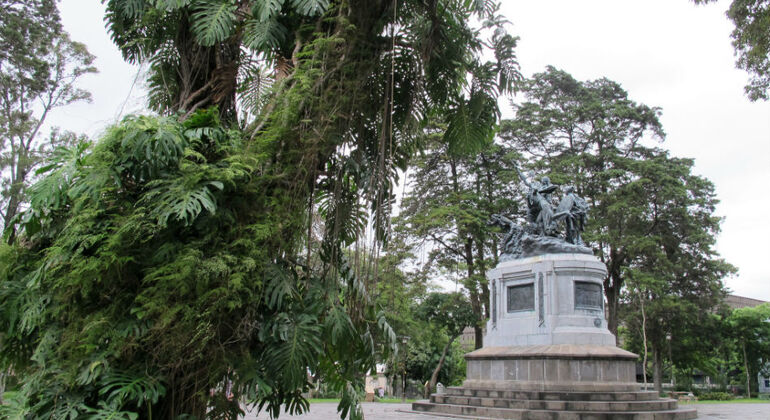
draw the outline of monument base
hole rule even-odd
[[[491,317],[487,324],[484,347],[466,355],[467,375],[462,387],[447,388],[443,394],[433,394],[429,401],[415,402],[412,406],[413,412],[436,413],[477,418],[588,420],[604,419],[665,420],[698,418],[695,408],[678,408],[678,402],[670,399],[660,399],[656,392],[642,391],[636,381],[635,366],[639,356],[615,346],[615,338],[607,328],[604,312],[602,282],[606,275],[605,265],[594,256],[583,254],[547,254],[504,261],[489,272]]]
[[[455,387],[449,387],[444,394],[433,394],[429,401],[419,401],[412,404],[412,412],[436,415],[461,416],[474,419],[561,420],[674,420],[697,419],[696,409],[677,407],[677,401],[669,399],[659,399],[656,392],[601,392],[517,391],[495,390]]]
[[[636,355],[616,347],[587,345],[546,345],[536,346],[485,347],[466,355],[468,376],[462,387],[450,387],[442,394],[433,394],[429,401],[413,402],[412,409],[416,412],[468,416],[475,418],[592,420],[601,419],[665,420],[698,418],[694,408],[679,408],[676,400],[659,398],[655,391],[641,391],[635,380]]]
[[[635,363],[638,355],[615,347],[590,345],[566,345],[492,347],[485,347],[466,355],[467,367],[467,377],[463,387],[470,388],[541,391],[572,391],[583,392],[606,391],[634,391],[639,389],[635,379]]]

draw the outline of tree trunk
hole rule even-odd
[[[607,300],[607,306],[606,310],[607,316],[607,322],[608,328],[615,338],[616,344],[617,346],[618,322],[618,316],[617,316],[619,304],[619,289],[612,286],[608,286],[609,281],[605,280],[605,296]]]
[[[642,297],[640,292],[640,302],[642,318],[642,332],[644,348],[643,365],[643,370],[642,368],[644,386],[645,392],[647,389],[647,371],[648,353],[648,349],[646,331],[646,316],[644,306],[644,297]]]
[[[746,349],[745,341],[742,341],[742,348],[744,360],[744,364],[746,373],[746,387],[747,397],[751,399],[750,380],[750,374],[747,356]]]
[[[484,247],[484,241],[483,236],[477,238],[475,242],[476,246],[476,261],[477,271],[480,279],[479,284],[480,288],[482,311],[484,315],[483,321],[490,318],[490,291],[486,274],[485,256]]]
[[[484,306],[479,295],[478,285],[474,279],[475,269],[475,262],[473,252],[473,240],[470,236],[465,240],[464,249],[464,257],[467,268],[467,276],[466,287],[469,291],[470,299],[473,310],[479,322],[474,326],[475,336],[475,349],[480,349],[483,345],[483,333],[481,323],[485,318],[484,315]]]
[[[22,199],[22,188],[26,180],[26,170],[22,169],[16,169],[17,176],[13,181],[9,191],[9,198],[8,203],[4,211],[4,217],[3,221],[4,235],[7,231],[7,242],[10,246],[14,243],[16,235],[15,226],[12,226],[10,222],[17,215]]]
[[[469,230],[464,223],[456,219],[455,221],[458,234],[458,239],[463,238],[462,260],[464,258],[467,269],[467,278],[464,284],[466,288],[469,292],[469,296],[472,308],[479,321],[474,327],[475,335],[475,349],[480,349],[483,345],[483,335],[482,328],[480,324],[485,318],[484,308],[485,304],[481,302],[478,285],[474,278],[476,268],[473,250],[473,237],[470,235]],[[457,165],[454,159],[449,160],[451,175],[451,179],[454,193],[459,196],[460,192],[459,179],[457,169]]]
[[[659,347],[654,345],[652,346],[653,356],[653,360],[654,378],[653,376],[655,390],[659,393],[663,392],[662,391],[662,358],[661,349],[657,348]]]
[[[474,332],[475,344],[474,349],[479,349],[483,347],[483,330],[481,326],[479,325],[475,325],[474,328]]]
[[[439,373],[445,361],[446,355],[448,351],[452,344],[458,336],[452,336],[445,346],[439,361],[431,376],[427,392],[430,393],[436,386]]]
[[[617,345],[618,323],[618,311],[620,294],[623,284],[623,279],[621,275],[621,269],[624,258],[623,252],[612,248],[610,251],[610,256],[609,261],[604,262],[607,266],[608,274],[604,281],[604,290],[607,301],[607,315],[608,329],[614,335]]]
[[[0,405],[4,404],[3,395],[5,391],[6,377],[5,372],[1,370],[0,371]]]
[[[240,39],[235,37],[225,42],[212,46],[202,46],[197,43],[188,25],[183,25],[176,38],[177,49],[179,53],[178,78],[179,87],[168,110],[171,114],[181,111],[185,112],[184,119],[196,110],[214,106],[219,107],[220,117],[225,127],[237,123],[237,116],[235,104],[236,100],[237,76]]]

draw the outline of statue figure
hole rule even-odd
[[[529,212],[529,221],[536,226],[541,236],[550,236],[556,233],[553,224],[553,219],[554,213],[551,201],[551,195],[558,187],[555,185],[551,184],[549,177],[544,176],[539,183],[533,179],[530,183],[521,173],[517,166],[516,170],[524,184],[528,186],[530,190],[527,196],[527,201]]]
[[[524,231],[521,227],[503,215],[497,214],[491,214],[489,224],[492,225],[496,225],[508,229],[503,239],[502,253],[507,254],[517,255],[522,252],[521,245],[521,241]]]
[[[574,193],[574,187],[568,186],[565,190],[565,194],[559,203],[554,214],[556,220],[563,218],[565,225],[565,240],[569,243],[576,245],[584,245],[581,234],[584,229],[585,221],[588,209],[586,201]]]
[[[558,187],[552,184],[547,176],[542,177],[539,182],[533,177],[529,180],[516,168],[521,180],[529,189],[526,197],[528,208],[528,222],[527,226],[521,226],[505,216],[498,214],[490,215],[489,225],[497,225],[507,229],[502,241],[502,259],[521,258],[545,254],[562,253],[575,253],[592,254],[592,250],[583,243],[581,233],[584,229],[588,206],[585,200],[575,194],[574,188],[570,186],[564,189],[565,193],[555,208],[551,196]],[[564,227],[564,237],[559,237],[559,230],[558,225],[563,221]]]

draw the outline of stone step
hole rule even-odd
[[[637,411],[651,411],[674,410],[678,405],[676,400],[668,399],[662,399],[642,401],[568,401],[491,398],[433,394],[430,398],[431,403],[442,404],[518,409],[539,410],[586,411],[620,412]]]
[[[653,411],[612,412],[582,411],[532,410],[489,407],[482,407],[452,404],[435,404],[424,400],[412,403],[412,409],[417,412],[462,416],[477,418],[523,420],[686,420],[698,418],[696,410],[691,408],[680,408],[671,410]]]
[[[611,392],[580,392],[558,391],[526,391],[504,390],[483,389],[456,387],[448,387],[444,390],[446,395],[459,396],[524,400],[574,401],[647,401],[656,400],[660,397],[656,391]]]

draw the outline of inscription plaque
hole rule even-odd
[[[534,310],[534,283],[525,284],[507,287],[507,311],[510,312]]]
[[[603,305],[602,294],[602,288],[600,284],[589,282],[575,282],[574,294],[575,296],[575,309],[602,310]]]

